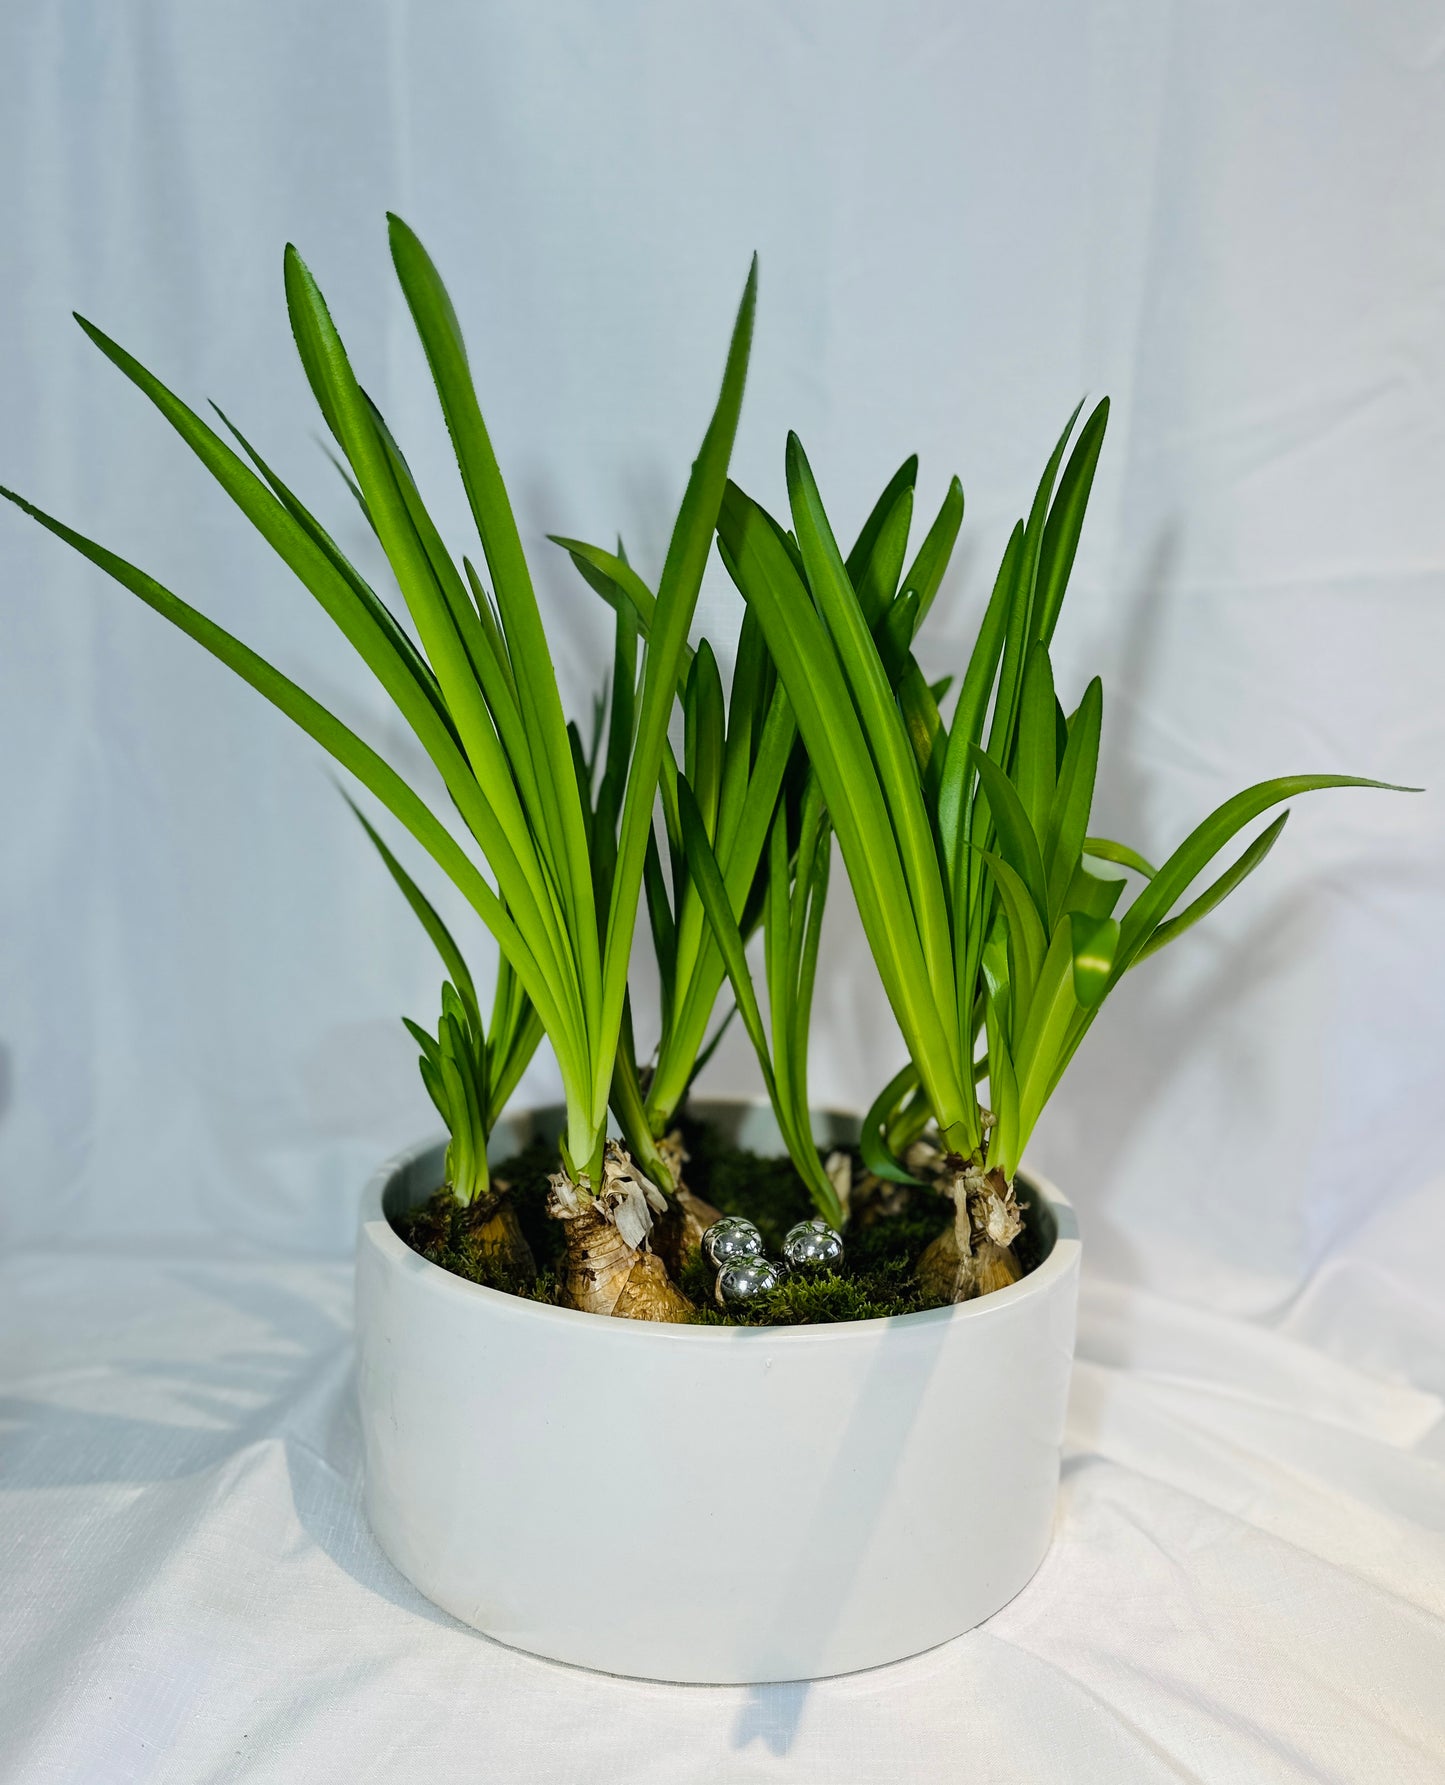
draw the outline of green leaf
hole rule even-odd
[[[1053,935],[1027,1016],[1023,1021],[1013,1049],[1013,1064],[1017,1078],[1019,1110],[1017,1148],[1022,1151],[1048,1095],[1054,1067],[1067,1042],[1069,1023],[1079,1007],[1074,988],[1074,928],[1072,921],[1060,925]]]
[[[212,403],[212,408],[290,516],[315,544],[375,622],[379,631],[430,701],[444,725],[455,732],[432,671],[390,609],[352,565],[320,522],[311,514],[218,405]]]
[[[907,1097],[917,1089],[920,1080],[916,1067],[911,1061],[888,1082],[870,1107],[861,1124],[859,1149],[864,1165],[878,1178],[902,1184],[919,1185],[923,1182],[908,1171],[889,1149],[886,1138],[888,1125]]]
[[[710,644],[704,639],[700,644],[687,681],[684,702],[685,736],[684,767],[711,841],[715,836],[725,748],[724,699],[717,663]]]
[[[1126,867],[1141,875],[1147,880],[1152,880],[1158,872],[1142,855],[1130,847],[1106,838],[1089,836],[1084,839],[1082,851],[1084,856]]]
[[[917,455],[910,455],[892,476],[872,508],[847,558],[845,567],[849,579],[855,589],[860,589],[879,542],[902,499],[907,495],[910,503],[918,469]],[[880,601],[874,619],[881,613],[884,602]],[[891,599],[893,590],[889,590],[887,599]]]
[[[451,1111],[444,1082],[439,1068],[423,1054],[418,1060],[419,1072],[425,1087],[442,1120],[450,1132],[452,1121]]]
[[[1034,646],[1028,660],[1021,697],[1016,769],[1014,777],[1021,802],[1035,836],[1041,842],[1047,835],[1050,809],[1055,789],[1056,764],[1055,699],[1052,671],[1047,648],[1040,644]]]
[[[1171,942],[1215,908],[1265,859],[1287,822],[1290,813],[1286,810],[1256,838],[1224,874],[1215,881],[1180,913],[1157,927],[1139,949],[1134,958],[1135,965]]]
[[[508,758],[456,621],[463,605],[437,579],[438,543],[418,531],[419,501],[408,504],[405,469],[358,384],[319,288],[293,247],[285,256],[285,286],[292,327],[310,376],[323,387],[325,410],[366,494],[376,527],[485,797],[466,814],[508,901],[523,922],[531,912],[563,974],[573,982],[569,995],[584,1036],[590,986],[595,980],[596,945],[586,838],[565,725],[557,705],[558,755],[553,772],[521,776],[548,812],[569,809],[575,821],[577,854],[585,884],[566,873],[550,878],[523,805]],[[550,825],[551,846],[543,850],[555,867],[561,864],[558,826]],[[517,681],[525,706],[537,704],[526,691],[537,675],[533,665]],[[535,738],[539,728],[528,712],[522,738]],[[564,905],[560,914],[553,904],[558,894]],[[542,666],[551,678],[550,658]]]
[[[790,503],[812,595],[826,624],[874,759],[906,877],[911,907],[931,986],[950,984],[952,960],[948,911],[931,826],[925,809],[911,746],[865,616],[848,579],[800,440],[789,434],[786,461]],[[961,1075],[962,1065],[954,1037],[948,1042],[950,1068]],[[778,662],[796,707],[799,694]]]
[[[1062,909],[1066,912],[1079,912],[1096,920],[1111,916],[1126,883],[1123,879],[1107,880],[1095,876],[1080,865],[1074,872],[1062,901]]]
[[[875,634],[879,656],[888,685],[894,689],[909,659],[918,616],[918,597],[909,591],[894,601],[879,621]]]
[[[585,581],[617,611],[630,610],[643,637],[647,636],[652,624],[656,598],[625,558],[584,542],[550,533],[548,539],[566,551]]]
[[[1191,833],[1166,861],[1125,914],[1111,982],[1117,982],[1188,887],[1241,828],[1270,808],[1307,792],[1336,788],[1356,787],[1390,791],[1419,791],[1359,777],[1335,775],[1283,777],[1257,784],[1223,803]]]
[[[176,625],[274,704],[357,778],[427,851],[479,913],[513,963],[528,993],[551,1033],[566,1044],[572,1032],[549,979],[505,907],[466,854],[413,789],[383,759],[318,702],[254,652],[139,569],[5,488],[0,493]]]
[[[719,521],[720,544],[734,579],[760,618],[843,849],[860,914],[891,1003],[914,1058],[924,1063],[932,1100],[946,1110],[961,1106],[963,1095],[960,1079],[946,1077],[948,1043],[932,993],[916,929],[908,919],[911,906],[887,805],[835,651],[808,592],[766,513],[730,484]]]
[[[902,580],[902,590],[917,593],[919,600],[919,625],[930,610],[945,574],[962,522],[964,511],[964,491],[956,475],[951,481],[938,515],[924,539],[914,560]],[[941,701],[941,693],[934,696]]]
[[[994,712],[988,738],[987,753],[1003,768],[1011,763],[1017,722],[1020,685],[1033,639],[1031,624],[1034,611],[1037,569],[1049,503],[1062,454],[1079,412],[1076,408],[1060,438],[1040,480],[1024,531],[1017,576],[1013,587]]]
[[[342,794],[381,858],[389,873],[439,954],[466,1007],[470,1020],[479,1031],[481,1026],[475,988],[467,964],[445,923],[363,812],[343,789]]]
[[[671,1027],[670,1016],[676,992],[676,928],[663,874],[655,834],[650,837],[644,868],[644,882],[649,918],[660,979],[663,1003],[663,1026],[665,1031]]]
[[[989,1137],[986,1161],[990,1168],[1002,1162],[1007,1176],[1012,1177],[1022,1150],[1020,1139],[1020,1092],[1013,1057],[1008,1045],[1002,1013],[989,1006],[986,1018],[986,1055],[989,1085],[989,1099],[996,1121]]]
[[[690,1092],[691,1088],[716,1052],[737,1012],[737,1007],[734,1002],[727,1010],[695,1057],[688,1079],[686,1090]]]
[[[1046,878],[1048,922],[1052,925],[1064,907],[1064,898],[1084,850],[1097,770],[1102,718],[1102,684],[1097,676],[1090,683],[1067,729],[1067,738],[1054,794],[1044,832],[1044,865]]]
[[[638,629],[633,615],[620,608],[616,615],[605,765],[597,802],[599,822],[604,826],[609,840],[614,838],[625,789],[633,742],[635,711],[635,688],[638,642]],[[606,908],[599,895],[599,910]]]
[[[380,602],[369,601],[354,573],[347,575],[310,531],[208,425],[122,347],[78,314],[76,320],[91,341],[158,409],[277,554],[288,565],[368,665],[439,768],[471,824],[477,816],[475,804],[467,802],[465,765],[461,762],[451,718],[439,705],[430,668],[419,674],[415,649]]]
[[[995,762],[976,745],[971,747],[971,759],[980,777],[982,794],[986,797],[1003,856],[1020,876],[1042,923],[1047,917],[1046,883],[1038,840],[1017,791]]]
[[[1040,549],[1035,604],[1035,636],[1046,644],[1051,641],[1067,587],[1109,415],[1109,402],[1107,396],[1097,405],[1084,424],[1059,483],[1058,493],[1051,506]]]
[[[614,1033],[625,995],[637,902],[681,662],[727,480],[727,469],[738,422],[750,350],[756,300],[757,264],[754,256],[736,318],[718,400],[688,481],[665,558],[647,650],[634,751],[619,832],[617,863],[607,921],[600,1034]]]
[[[928,809],[935,811],[946,746],[946,738],[936,700],[914,658],[910,654],[899,677],[897,693],[900,711],[915,755]]]
[[[678,777],[678,801],[684,846],[690,875],[696,885],[721,952],[742,1020],[755,1049],[770,1100],[777,1107],[778,1097],[768,1042],[745,954],[743,941],[695,799],[684,777]]]
[[[979,851],[999,889],[1011,950],[1011,981],[1016,1009],[1022,1014],[1027,1012],[1048,948],[1049,939],[1025,881],[1006,860],[991,851]]]
[[[943,768],[937,808],[941,846],[957,875],[960,862],[960,838],[964,834],[971,777],[970,749],[981,741],[984,718],[999,663],[1021,561],[1023,528],[1019,522],[1011,536],[972,651],[952,723]]]
[[[476,396],[456,314],[438,272],[417,237],[398,217],[388,214],[393,263],[433,377],[486,559],[514,669],[524,729],[536,767],[536,782],[547,813],[552,856],[559,869],[561,895],[569,912],[583,1012],[594,1011],[601,984],[591,866],[555,671],[516,524]],[[333,401],[345,394],[344,357],[314,282],[292,250],[287,257],[287,284],[293,315],[302,317],[331,361]],[[376,500],[350,447],[349,430],[342,443],[374,508]],[[448,683],[428,642],[428,653],[445,689]]]
[[[860,607],[871,628],[894,602],[902,572],[913,508],[913,490],[906,487],[900,490],[887,516],[858,579],[853,579]]]
[[[1068,918],[1073,954],[1073,978],[1074,994],[1081,1008],[1091,1010],[1097,1007],[1107,991],[1120,934],[1120,924],[1112,918],[1097,920],[1073,911]]]

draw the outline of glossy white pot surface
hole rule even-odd
[[[608,1672],[683,1682],[746,1683],[818,1677],[878,1665],[927,1649],[976,1625],[1020,1592],[1049,1544],[1074,1334],[1080,1244],[1072,1209],[1037,1178],[1020,1187],[1044,1260],[1018,1284],[967,1304],[885,1320],[775,1329],[670,1326],[602,1318],[522,1300],[454,1277],[405,1247],[386,1219],[426,1200],[440,1182],[442,1145],[416,1148],[380,1170],[364,1194],[357,1272],[358,1381],[369,1521],[389,1558],[426,1596],[462,1621],[511,1646]],[[746,1104],[695,1105],[759,1152],[781,1151],[770,1111]],[[538,1132],[557,1133],[560,1109],[505,1118],[490,1149],[501,1160]],[[852,1139],[857,1123],[823,1115],[815,1131],[825,1142]]]

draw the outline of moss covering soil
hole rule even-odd
[[[952,1202],[928,1189],[914,1188],[903,1212],[845,1230],[845,1260],[839,1272],[787,1274],[777,1289],[742,1307],[718,1308],[713,1296],[715,1274],[696,1249],[687,1260],[678,1285],[695,1307],[694,1321],[711,1325],[778,1326],[833,1323],[903,1315],[940,1305],[923,1294],[914,1271],[921,1253],[952,1218]],[[493,1180],[510,1185],[511,1200],[538,1267],[537,1278],[529,1283],[498,1268],[494,1252],[480,1240],[477,1224],[444,1188],[394,1224],[402,1240],[432,1263],[470,1281],[546,1303],[556,1303],[563,1242],[562,1224],[546,1215],[547,1179],[559,1166],[556,1147],[539,1140],[493,1168]],[[759,1227],[767,1256],[778,1259],[787,1229],[816,1213],[803,1183],[788,1157],[763,1157],[727,1143],[710,1124],[683,1118],[681,1125],[689,1159],[685,1174],[690,1188],[726,1214],[743,1215]],[[1026,1272],[1037,1261],[1025,1248],[1032,1237],[1027,1227],[1017,1248]],[[861,1161],[854,1156],[855,1182],[862,1175]]]

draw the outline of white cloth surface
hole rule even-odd
[[[1445,1776],[1445,1325],[1410,1277],[1379,1263],[1367,1242],[1273,1327],[1199,1311],[1097,1277],[1086,1282],[1056,1538],[1039,1574],[982,1628],[915,1660],[843,1679],[750,1689],[677,1687],[626,1681],[547,1663],[487,1641],[422,1600],[381,1556],[363,1518],[350,1364],[350,1275],[342,1263],[29,1253],[0,1271],[0,1569],[0,1780],[6,1785],[154,1785],[308,1780],[433,1785],[492,1780],[544,1785],[718,1785],[774,1779],[821,1785],[1170,1781],[1434,1785]],[[1333,1316],[1360,1304],[1348,1274],[1377,1278],[1382,1292],[1368,1368]],[[646,1563],[616,1559],[619,1592],[647,1592]],[[1428,1387],[1409,1379],[1406,1360],[1421,1360]]]
[[[1081,1351],[1056,1544],[1035,1583],[983,1630],[918,1661],[857,1679],[755,1692],[662,1689],[573,1673],[492,1646],[429,1610],[381,1560],[359,1517],[346,1314],[356,1190],[373,1163],[431,1124],[399,1015],[434,1012],[439,969],[304,739],[136,603],[9,511],[0,517],[0,1293],[0,1780],[417,1780],[1420,1780],[1441,1778],[1445,1180],[1445,824],[1439,799],[1341,793],[1302,801],[1265,869],[1204,927],[1125,983],[1064,1082],[1034,1152],[1078,1205],[1087,1256]],[[669,8],[648,0],[6,0],[0,22],[0,477],[156,573],[305,683],[407,768],[416,765],[374,685],[164,426],[70,325],[72,307],[92,316],[195,403],[214,395],[375,572],[362,526],[320,457],[281,302],[280,244],[299,244],[456,550],[473,547],[442,427],[383,252],[385,207],[417,225],[453,289],[574,712],[586,710],[607,653],[605,615],[543,535],[614,536],[652,576],[712,395],[749,252],[761,253],[759,328],[734,471],[760,499],[781,506],[783,430],[799,429],[844,533],[908,450],[921,452],[920,515],[959,471],[969,497],[962,542],[923,641],[932,672],[958,670],[1004,541],[1074,400],[1108,391],[1114,416],[1056,654],[1061,690],[1105,676],[1100,826],[1159,856],[1224,796],[1265,775],[1318,769],[1445,785],[1445,14],[1438,0],[767,0]],[[816,1101],[863,1106],[902,1056],[837,872],[811,1058]],[[739,609],[715,565],[698,616],[726,657]],[[708,1088],[753,1094],[757,1071],[735,1027]],[[427,879],[486,983],[492,951],[452,896]],[[544,1052],[520,1095],[556,1094]]]

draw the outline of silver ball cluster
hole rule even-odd
[[[703,1253],[716,1271],[715,1298],[723,1306],[745,1304],[774,1291],[790,1271],[834,1270],[841,1264],[844,1250],[841,1235],[817,1217],[797,1224],[786,1234],[782,1261],[771,1261],[764,1257],[762,1235],[754,1224],[739,1216],[725,1216],[705,1230],[701,1242]]]

